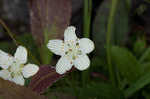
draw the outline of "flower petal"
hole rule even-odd
[[[4,68],[2,69],[7,69],[13,62],[13,57],[10,55],[1,50],[0,51],[0,67]]]
[[[11,80],[15,83],[23,86],[25,82],[25,81],[22,75],[18,75],[16,76]]]
[[[70,26],[65,30],[64,34],[64,38],[65,42],[71,41],[75,41],[77,38],[76,34],[75,33],[76,28],[72,26]]]
[[[80,70],[84,70],[88,68],[90,64],[90,62],[89,57],[85,54],[81,55],[79,55],[78,58],[75,59],[74,64],[75,67]]]
[[[25,78],[29,78],[29,77],[34,75],[38,72],[39,68],[37,65],[33,64],[29,64],[25,65],[22,71],[23,75]]]
[[[47,46],[51,51],[57,55],[63,55],[64,53],[64,44],[62,40],[49,40],[48,44],[47,45]]]
[[[0,77],[6,80],[11,80],[11,75],[9,71],[7,70],[1,70],[0,73]]]
[[[85,38],[83,38],[79,40],[79,42],[80,50],[84,53],[89,53],[93,51],[94,49],[94,45],[93,41],[89,40],[91,39]]]
[[[60,74],[64,74],[65,72],[70,70],[71,69],[73,64],[72,65],[71,60],[68,59],[67,56],[62,56],[59,60],[56,65],[56,72]]]
[[[25,64],[27,61],[27,51],[25,47],[21,46],[19,46],[16,51],[15,55],[14,56],[21,64]]]

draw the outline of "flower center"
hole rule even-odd
[[[78,42],[76,41],[77,42],[73,41],[69,41],[71,42],[66,42],[66,52],[65,53],[69,59],[70,60],[74,60],[79,56],[77,55],[81,55],[81,50],[79,49],[80,47]]]
[[[24,65],[22,64],[20,64],[16,61],[13,62],[13,63],[8,69],[11,73],[12,78],[17,75],[21,75],[22,73],[22,69]]]

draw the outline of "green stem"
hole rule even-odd
[[[12,34],[10,30],[5,23],[4,24],[3,20],[0,19],[0,23],[4,28],[7,32],[9,36],[10,36],[14,43],[14,45],[15,43],[17,47],[18,44],[13,34],[13,32]]]
[[[116,86],[115,74],[114,73],[111,61],[111,42],[110,44],[111,40],[111,34],[113,30],[111,29],[113,29],[114,21],[115,18],[114,17],[115,15],[118,2],[118,0],[112,0],[112,3],[110,11],[110,15],[108,21],[107,29],[106,40],[106,45],[107,43],[106,47],[107,46],[106,50],[107,54],[108,67],[109,71],[110,79],[112,83],[112,85]]]
[[[92,5],[92,0],[84,0],[84,18],[83,16],[84,23],[83,21],[84,25],[83,23],[83,29],[84,37],[85,37],[89,38],[90,34],[90,31],[91,19]]]
[[[6,22],[2,22],[4,21],[0,19],[0,23],[7,32],[8,34],[11,38],[16,46],[21,45],[25,45],[23,43],[19,42],[16,40],[16,36],[14,35],[13,34],[10,30],[5,23]],[[34,57],[28,49],[27,50],[29,54],[32,58],[32,59],[35,63],[39,65],[40,64],[38,60]]]
[[[92,0],[84,0],[84,10],[83,14],[84,12],[83,21],[83,33],[84,37],[89,38],[90,36],[90,31],[91,19],[92,5]],[[86,85],[86,83],[89,78],[89,70],[87,70],[83,72],[82,75],[82,84],[85,85]]]
[[[49,41],[48,36],[49,33],[48,28],[45,28],[44,33],[44,43],[39,50],[40,50],[40,54],[41,58],[43,64],[50,64],[51,60],[53,54],[51,53],[47,47],[48,41]]]
[[[131,0],[126,0],[126,5],[129,12],[130,10],[131,4]]]
[[[67,78],[66,76],[65,79],[66,82],[72,90],[72,92],[74,95],[74,96],[78,97],[79,95],[78,91],[75,84],[73,79],[69,80],[68,76]],[[73,77],[73,76],[72,75],[72,77]]]

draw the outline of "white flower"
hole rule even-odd
[[[94,44],[91,40],[87,38],[83,38],[81,39],[77,38],[76,34],[75,33],[75,27],[71,26],[67,28],[64,33],[64,41],[60,40],[49,40],[49,44],[48,42],[47,46],[51,51],[57,55],[60,55],[61,57],[56,65],[56,72],[60,74],[64,74],[65,72],[70,70],[71,69],[73,65],[78,69],[80,70],[84,70],[88,68],[90,64],[90,62],[89,57],[85,54],[88,54],[94,50]]]
[[[25,80],[23,79],[25,78],[29,78],[29,77],[34,75],[35,74],[36,74],[39,69],[40,68],[36,65],[32,64],[25,64],[27,61],[27,51],[23,46],[19,46],[17,49],[15,54],[14,57],[6,53],[1,50],[0,51],[0,66],[2,69],[0,72],[0,77],[4,78],[3,79],[11,81],[17,83],[15,84],[24,85]]]

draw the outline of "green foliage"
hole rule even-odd
[[[101,83],[95,83],[89,84],[89,85],[85,87],[80,89],[80,93],[79,96],[80,98],[78,99],[115,99],[113,98],[118,99],[124,99],[123,97],[123,93],[118,89],[114,87],[110,84],[109,83],[105,83],[99,82]]]
[[[133,94],[141,89],[147,85],[150,84],[150,72],[147,72],[146,74],[141,77],[137,80],[134,81],[136,82],[133,82],[129,88],[125,90],[125,91],[124,93],[125,97],[129,97],[133,95]],[[130,74],[130,76],[131,76],[131,75]]]
[[[108,20],[109,12],[110,12],[111,0],[105,0],[98,9],[97,14],[94,21],[93,26],[93,39],[95,42],[96,50],[95,48],[96,55],[101,56],[105,56],[106,37],[106,33]],[[118,5],[117,7],[117,11],[115,15],[115,20],[113,21],[115,21],[113,26],[112,29],[113,30],[111,36],[111,44],[114,44],[123,45],[124,43],[127,39],[127,34],[129,31],[129,25],[128,21],[129,21],[128,13],[128,9],[125,4],[125,0],[120,0]]]
[[[16,51],[15,46],[13,43],[4,41],[2,42],[0,42],[0,49],[11,54],[13,54],[13,52],[15,49]]]
[[[150,0],[143,0],[145,1],[149,3],[150,3]]]
[[[142,94],[145,98],[146,99],[150,99],[150,95],[149,92],[145,91],[143,91]]]
[[[83,14],[84,12],[83,18],[84,16],[83,20],[84,18],[83,23],[83,36],[87,38],[91,37],[90,36],[91,27],[90,29],[91,24],[92,10],[92,0],[84,0],[84,7]],[[87,82],[89,78],[89,70],[87,70],[83,72],[82,75],[82,84],[83,86],[86,85]]]
[[[150,48],[147,48],[141,56],[139,61],[142,62],[149,62],[150,60]]]
[[[101,71],[102,73],[102,69],[107,70],[107,65],[106,60],[98,57],[95,57],[91,59],[91,69],[89,70],[98,71],[96,72]]]
[[[111,50],[112,56],[112,58],[120,73],[127,79],[129,83],[131,83],[138,79],[141,75],[142,74],[141,70],[141,66],[139,62],[137,60],[135,56],[133,56],[131,52],[124,48],[120,48],[120,47],[113,46]]]
[[[133,49],[136,55],[139,56],[145,51],[146,47],[146,41],[144,40],[137,40],[134,44]]]
[[[120,0],[118,6],[117,7],[117,11],[115,19],[116,17],[115,21],[114,26],[113,30],[114,29],[112,37],[113,37],[114,44],[121,45],[123,45],[127,39],[127,35],[130,29],[129,26],[130,26],[129,23],[128,8],[127,9],[125,2],[127,1],[123,0]]]
[[[94,58],[92,59],[90,71],[92,71],[92,75],[90,72],[86,72],[81,78],[81,74],[79,71],[71,73],[67,76],[68,78],[61,80],[63,81],[53,86],[47,91],[48,95],[53,89],[58,88],[63,92],[65,92],[61,89],[68,90],[67,94],[71,94],[75,96],[80,99],[126,99],[124,98],[138,99],[138,96],[142,96],[146,99],[150,98],[149,92],[150,86],[150,47],[146,46],[148,45],[145,38],[143,39],[137,39],[137,32],[134,36],[136,40],[133,44],[132,50],[130,52],[127,48],[119,47],[125,44],[128,37],[128,32],[130,31],[129,16],[130,9],[132,4],[130,0],[111,0],[104,0],[101,5],[98,9],[97,14],[93,23],[91,24],[92,0],[84,0],[84,18],[83,16],[84,23],[83,36],[90,37],[89,33],[91,28],[90,25],[92,25],[92,35],[94,40],[96,49]],[[47,49],[46,45],[49,39],[63,38],[64,29],[68,26],[71,16],[71,6],[69,0],[53,0],[31,0],[30,2],[31,26],[32,34],[26,34],[15,36],[9,29],[1,19],[0,22],[2,26],[3,26],[10,37],[11,37],[15,44],[13,44],[10,42],[0,42],[0,49],[12,54],[16,49],[16,45],[22,45],[26,47],[29,53],[29,62],[38,64],[42,63],[45,64],[49,64],[51,59],[52,53]],[[65,76],[56,73],[55,68],[51,67],[48,65],[43,65],[37,75],[33,77],[29,84],[30,79],[26,79],[26,84],[34,91],[38,93],[42,93],[57,80]],[[7,81],[0,80],[0,98],[6,97],[8,99],[9,96],[18,99],[24,99],[23,95],[27,98],[40,98],[42,97],[23,87],[18,86],[11,84]],[[106,60],[106,53],[105,48],[109,48],[108,52],[109,52],[108,64],[110,60],[111,69],[109,68],[114,74],[116,84],[115,88],[110,82],[103,82],[100,77],[101,75],[100,73],[108,75],[108,70]],[[147,9],[147,5],[142,4],[138,8],[134,10],[136,14],[140,15],[144,14],[145,10]],[[94,72],[100,75],[99,77],[93,76]],[[108,81],[112,78],[111,76],[104,80]],[[59,98],[54,95],[52,99]],[[150,2],[150,0],[143,0],[147,2]],[[34,43],[33,37],[36,41]],[[143,31],[140,31],[143,35]],[[116,44],[118,46],[112,46]],[[107,42],[107,47],[106,46],[106,40]],[[106,33],[108,34],[106,38]],[[81,80],[83,81],[81,85]]]
[[[140,64],[141,62],[143,73],[145,73],[150,72],[150,48],[147,48],[141,56],[139,60]]]
[[[141,71],[143,72],[143,74],[147,73],[147,72],[150,72],[150,62],[146,62],[141,64],[142,65],[142,68]],[[142,70],[143,70],[143,71]]]
[[[147,8],[148,7],[144,4],[141,4],[136,10],[136,11],[138,15],[142,15]]]
[[[147,48],[145,52],[141,57],[140,61],[137,60],[135,56],[133,56],[131,52],[128,50],[124,48],[113,46],[111,50],[112,54],[112,58],[115,64],[116,67],[117,65],[117,68],[122,76],[128,80],[129,84],[129,88],[125,89],[124,93],[125,97],[130,97],[134,94],[139,91],[147,85],[150,84],[150,78],[149,80],[150,74],[150,63],[148,62],[144,62],[144,61],[149,55],[150,51],[149,47],[148,50]],[[142,46],[137,46],[137,49],[141,47]]]

